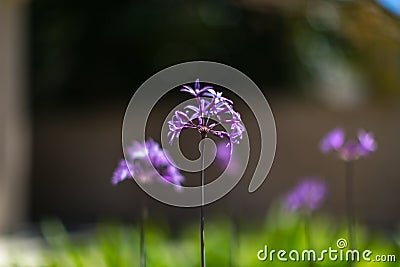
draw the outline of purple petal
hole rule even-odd
[[[187,114],[183,112],[178,110],[178,111],[175,112],[176,117],[182,122],[186,122],[190,121],[190,119]]]
[[[132,177],[127,164],[125,160],[121,159],[118,165],[118,166],[114,172],[112,178],[112,184],[117,184],[129,178],[133,178]]]
[[[320,145],[320,149],[323,153],[327,153],[333,150],[337,150],[341,148],[344,142],[345,136],[344,132],[341,128],[337,128],[328,133],[323,139]]]
[[[200,84],[199,79],[196,79],[195,84],[195,89],[196,91],[200,89]]]
[[[377,149],[377,145],[373,135],[372,133],[369,133],[364,130],[360,130],[358,133],[358,138],[362,149],[364,153],[372,152],[376,150]]]
[[[187,109],[188,109],[193,111],[197,113],[198,111],[199,113],[199,107],[193,106],[194,105],[189,105],[184,108]]]
[[[182,89],[179,91],[184,92],[186,92],[194,96],[196,96],[196,93],[194,89],[188,86],[184,85]]]
[[[225,138],[230,139],[230,137],[229,133],[228,133],[224,131],[219,131],[211,130],[210,132],[220,138],[222,138],[227,137]]]

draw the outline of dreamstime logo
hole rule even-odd
[[[347,247],[348,244],[346,239],[342,238],[341,238],[339,239],[338,239],[336,244],[339,249],[343,249]]]
[[[270,251],[267,245],[262,249],[257,252],[257,259],[260,261],[278,261],[285,262],[289,261],[296,262],[317,262],[315,261],[321,262],[327,260],[334,262],[340,261],[341,262],[358,262],[362,261],[369,262],[396,262],[396,256],[392,254],[375,254],[370,250],[366,249],[361,251],[356,249],[346,249],[348,245],[347,240],[343,238],[339,238],[336,243],[336,248],[329,247],[329,248],[318,251],[312,249],[298,250],[294,249],[289,251],[282,249],[278,250],[272,249]]]
[[[157,102],[172,89],[182,85],[192,83],[198,78],[203,82],[219,85],[231,91],[243,100],[251,110],[258,124],[260,135],[260,156],[252,179],[248,188],[249,192],[253,192],[258,189],[266,178],[271,167],[274,158],[276,145],[276,130],[273,115],[267,101],[259,88],[243,73],[229,66],[215,62],[198,61],[179,64],[165,69],[157,73],[142,84],[135,93],[128,104],[124,119],[122,133],[122,140],[125,158],[127,158],[127,147],[131,145],[132,140],[136,140],[142,143],[145,141],[145,131],[149,116]],[[166,204],[182,207],[193,207],[211,203],[226,195],[240,181],[247,167],[251,150],[250,143],[247,133],[249,129],[246,129],[240,144],[234,146],[235,153],[241,156],[239,166],[234,176],[228,174],[229,165],[221,175],[212,182],[204,185],[204,203],[200,202],[201,187],[184,187],[179,193],[172,187],[166,187],[157,183],[145,184],[134,178],[141,188],[152,197]],[[167,138],[168,122],[174,113],[170,112],[162,125],[161,142],[164,149],[168,150],[171,163],[181,170],[192,172],[199,172],[200,158],[193,160],[186,158],[181,151],[178,141],[170,145]],[[216,146],[211,139],[207,138],[200,142],[199,146],[204,142],[206,154],[204,152],[205,168],[212,163],[216,155]],[[172,110],[188,105],[194,99],[178,104]],[[247,119],[243,118],[245,125]]]

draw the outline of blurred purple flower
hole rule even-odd
[[[217,152],[216,156],[221,166],[226,167],[230,161],[231,159],[232,154],[231,151],[231,146],[225,146],[227,145],[223,143],[219,143],[217,146]]]
[[[184,177],[180,174],[179,170],[170,163],[166,156],[167,152],[160,147],[159,144],[150,139],[143,144],[136,141],[131,146],[127,148],[127,161],[121,160],[112,178],[112,183],[116,184],[126,179],[133,178],[129,169],[132,171],[133,176],[143,183],[156,182],[161,175],[162,178],[161,182],[172,183],[178,190],[184,179]]]
[[[112,182],[113,184],[117,184],[122,181],[129,178],[132,178],[129,169],[125,160],[121,159],[119,163],[117,168],[115,170],[112,177]]]
[[[233,101],[223,97],[221,92],[217,92],[210,86],[208,86],[201,88],[198,78],[195,83],[195,88],[186,85],[180,90],[183,92],[188,92],[196,98],[197,105],[189,105],[184,108],[185,111],[177,110],[169,122],[169,130],[168,135],[170,138],[171,145],[175,138],[179,138],[180,132],[185,129],[191,128],[196,129],[204,136],[209,133],[222,138],[227,138],[229,143],[238,143],[242,137],[245,130],[240,117],[240,114],[233,109]],[[216,127],[223,123],[230,124],[230,129],[225,131],[215,130]],[[211,121],[219,121],[217,122],[210,122]]]
[[[377,145],[373,135],[372,133],[369,133],[363,130],[360,130],[358,133],[358,139],[360,143],[360,153],[364,156],[368,155],[369,153],[373,152],[377,149]]]
[[[232,176],[237,175],[238,172],[240,167],[240,160],[238,157],[237,153],[234,152],[232,146],[228,146],[224,143],[223,142],[219,142],[217,146],[216,162],[217,166],[227,172],[228,175]]]
[[[341,159],[347,161],[359,159],[361,157],[366,157],[377,149],[377,145],[372,133],[369,133],[364,130],[359,130],[358,135],[358,140],[349,140],[345,142],[345,135],[343,129],[337,128],[327,134],[323,139],[320,145],[320,150],[324,153],[328,153],[332,151],[336,151]]]
[[[309,178],[311,179],[306,179],[302,181],[287,195],[286,202],[286,208],[291,211],[303,210],[308,211],[313,211],[319,208],[322,204],[326,197],[327,192],[327,188],[325,183],[319,180],[314,178]]]
[[[322,152],[327,153],[333,150],[337,150],[342,147],[343,143],[344,143],[345,135],[343,129],[339,128],[336,128],[327,134],[323,139],[321,143],[320,148]]]

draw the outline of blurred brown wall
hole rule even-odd
[[[26,13],[24,1],[0,1],[0,232],[7,231],[13,228],[25,218],[26,199],[28,176],[27,176],[30,160],[30,130],[27,113],[25,83],[26,76],[25,65],[26,61],[25,44],[25,15]]]
[[[400,107],[394,104],[381,104],[377,102],[352,109],[336,111],[319,104],[316,100],[310,102],[293,98],[269,98],[276,121],[278,141],[275,161],[267,180],[258,191],[252,194],[247,193],[250,177],[245,177],[234,191],[219,201],[208,207],[210,213],[225,215],[229,215],[230,210],[236,210],[243,219],[262,219],[270,204],[283,195],[303,177],[317,176],[326,180],[329,185],[329,197],[324,209],[336,215],[344,215],[344,164],[333,156],[322,155],[317,148],[320,140],[326,132],[337,126],[343,126],[350,137],[355,137],[359,127],[375,132],[379,148],[370,158],[360,160],[356,163],[355,172],[356,190],[355,195],[357,212],[361,221],[373,225],[391,228],[397,226],[400,216],[397,207],[400,200],[399,190],[400,186],[400,166],[398,162],[400,154],[400,144],[397,140],[400,135],[400,126],[398,122]],[[91,220],[107,217],[134,218],[139,208],[140,200],[144,195],[134,183],[125,183],[115,187],[110,184],[110,177],[117,162],[121,155],[121,129],[125,103],[112,106],[104,106],[100,109],[54,114],[49,114],[36,123],[34,138],[34,170],[32,184],[33,195],[31,201],[32,215],[36,220],[46,215],[57,215],[72,221]],[[169,207],[155,201],[149,201],[154,213],[181,222],[197,216],[197,212]],[[150,134],[157,137],[159,133],[156,126],[150,126]],[[257,127],[253,122],[245,127],[250,131]],[[250,172],[256,166],[253,160],[250,165]],[[167,109],[159,114],[168,114]],[[241,117],[245,118],[249,115],[244,113]],[[259,144],[253,143],[255,149]]]

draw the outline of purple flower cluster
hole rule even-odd
[[[306,179],[301,182],[287,195],[286,202],[286,208],[291,211],[303,210],[306,211],[313,211],[319,208],[322,204],[326,197],[327,192],[327,188],[325,183],[319,180],[314,178],[309,178],[311,179]]]
[[[186,92],[195,97],[197,105],[189,105],[184,108],[185,111],[177,110],[169,122],[169,131],[170,143],[172,143],[175,138],[178,138],[181,131],[188,128],[197,129],[204,137],[209,133],[217,136],[221,138],[226,138],[233,143],[238,143],[242,138],[245,128],[242,123],[241,118],[239,113],[233,109],[233,101],[223,97],[221,92],[217,92],[210,86],[201,87],[198,78],[195,83],[194,90],[191,86],[184,85],[181,91]],[[216,127],[224,123],[230,125],[230,129],[226,131],[215,130]]]
[[[340,158],[346,161],[355,160],[361,157],[367,157],[378,148],[375,140],[373,134],[365,131],[366,130],[359,130],[357,140],[351,140],[345,141],[345,134],[342,128],[337,128],[328,133],[323,139],[320,145],[320,148],[323,153],[328,153],[332,151],[337,151]]]
[[[116,184],[127,179],[133,179],[132,175],[138,179],[141,183],[150,183],[159,180],[158,177],[161,176],[162,178],[161,182],[172,183],[178,190],[184,179],[177,168],[170,163],[166,156],[166,151],[160,148],[159,144],[150,139],[143,144],[136,141],[131,146],[127,148],[128,160],[121,160],[112,177],[112,183]]]

